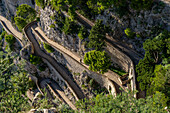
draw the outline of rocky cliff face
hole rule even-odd
[[[149,10],[144,10],[136,11],[131,9],[129,14],[124,15],[121,19],[118,15],[117,15],[113,9],[104,10],[106,11],[102,14],[97,16],[96,19],[102,19],[104,23],[105,24],[110,26],[112,30],[111,31],[110,35],[115,38],[122,40],[128,44],[132,48],[133,48],[139,52],[139,53],[144,54],[144,52],[142,46],[143,42],[148,38],[157,36],[157,35],[165,29],[169,31],[170,31],[170,2],[169,2],[166,0],[158,0],[158,1],[154,3],[153,7]],[[130,28],[132,32],[136,33],[136,36],[132,38],[129,38],[126,36],[124,31],[126,28]]]
[[[154,3],[153,7],[149,10],[144,10],[136,11],[131,9],[130,13],[125,15],[124,16],[120,18],[113,9],[108,9],[102,14],[96,16],[96,19],[102,19],[104,24],[109,25],[111,28],[110,34],[112,37],[124,42],[126,42],[128,46],[134,49],[138,52],[144,55],[144,51],[142,47],[143,42],[148,38],[157,36],[157,35],[165,29],[169,30],[170,32],[170,3],[166,0],[156,0],[158,1]],[[49,17],[52,16],[57,13],[48,6],[43,9],[40,9],[41,13],[40,16],[40,20],[41,26],[44,31],[49,38],[65,46],[65,47],[74,51],[79,51],[82,49],[79,45],[81,41],[80,41],[78,37],[66,36],[62,33],[60,33],[57,29],[57,24],[54,23],[56,22]],[[132,38],[128,38],[125,33],[124,31],[126,28],[130,28],[133,33],[137,34]],[[51,23],[52,24],[56,25],[52,28],[50,27]]]

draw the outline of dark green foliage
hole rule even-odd
[[[38,6],[44,9],[45,5],[44,0],[35,0],[35,1],[37,5]]]
[[[168,45],[169,45],[170,42],[168,41],[170,38],[169,32],[165,31],[164,32],[159,34],[159,35],[152,39],[148,39],[143,43],[143,47],[145,50],[145,57],[139,61],[138,65],[136,67],[136,71],[138,75],[137,79],[140,85],[141,90],[145,90],[147,95],[151,95],[157,91],[163,92],[167,96],[169,96],[168,93],[165,93],[167,89],[166,88],[170,86],[168,82],[168,76],[165,74],[168,73],[168,70],[164,68],[168,67],[169,63],[168,59],[170,54],[168,53],[169,49]],[[167,61],[166,62],[163,60],[167,59]],[[163,63],[162,64],[162,65],[159,64]]]
[[[40,21],[40,17],[36,17],[36,21],[39,22]]]
[[[54,52],[54,49],[48,44],[47,43],[43,43],[45,50],[50,53]]]
[[[130,0],[131,2],[130,6],[132,6],[130,7],[136,10],[147,9],[151,8],[152,5],[154,0]]]
[[[16,41],[15,37],[12,35],[6,35],[5,37],[5,41],[11,45]]]
[[[51,23],[50,28],[55,28],[55,26],[56,25],[52,24]]]
[[[122,76],[126,74],[127,73],[119,68],[115,68],[114,66],[111,66],[110,69],[111,70],[116,73],[120,76]]]
[[[111,95],[98,94],[97,96],[91,99],[87,100],[88,99],[78,101],[76,104],[79,109],[81,109],[81,112],[94,113],[165,113],[168,112],[164,109],[166,105],[167,100],[165,97],[165,95],[159,92],[158,92],[151,98],[152,97],[148,97],[145,99],[137,99],[133,97],[133,94],[129,92],[127,93],[124,92],[116,97],[114,97]]]
[[[106,26],[101,23],[104,21],[100,20],[97,20],[96,24],[93,26],[90,32],[90,34],[88,38],[89,38],[90,42],[88,43],[88,47],[91,48],[95,48],[95,50],[102,50],[102,49],[105,44],[104,40],[106,36],[106,31],[107,33],[106,28]]]
[[[14,17],[15,23],[17,26],[19,30],[19,31],[23,31],[22,30],[27,24],[27,22],[25,21],[26,20],[20,17]]]
[[[128,37],[130,38],[134,38],[135,34],[136,33],[132,32],[130,28],[126,28],[124,31],[127,36]]]
[[[28,104],[27,99],[23,98],[23,96],[28,89],[33,87],[34,84],[29,81],[27,76],[27,72],[24,70],[25,62],[24,60],[19,60],[18,62],[20,63],[16,64],[16,63],[14,64],[13,60],[17,58],[16,57],[14,54],[12,56],[10,52],[6,53],[3,53],[1,50],[0,53],[0,90],[0,97],[1,101],[0,106],[0,111],[3,112],[13,112],[17,113],[22,111],[26,111],[30,109],[29,102]]]
[[[107,72],[107,69],[108,71],[110,64],[111,66],[110,59],[106,54],[105,51],[102,52],[94,50],[93,51],[87,52],[84,57],[84,63],[89,65],[90,66],[89,69],[96,72],[99,71],[101,73]]]
[[[75,7],[71,5],[68,10],[68,14],[69,14],[71,20],[74,21],[77,15],[75,12],[76,11]]]
[[[42,61],[40,57],[34,55],[30,55],[29,57],[29,61],[33,64],[36,65],[41,63]]]
[[[145,56],[144,59],[141,59],[136,67],[136,71],[138,74],[137,80],[138,80],[140,87],[141,90],[145,90],[145,91],[149,89],[150,88],[151,80],[151,79],[154,75],[153,71],[154,73],[154,61],[149,58],[151,56]]]
[[[65,21],[63,28],[63,32],[68,35],[72,35],[70,34],[74,35],[78,33],[79,26],[73,21],[72,21],[68,18],[66,18]]]
[[[2,38],[3,39],[7,33],[5,32],[7,31],[2,31],[1,36],[0,34],[0,38]]]
[[[79,31],[78,36],[81,40],[82,40],[86,38],[87,36],[88,38],[88,33],[87,29],[85,29],[82,25]]]
[[[66,4],[65,5],[65,0],[51,0],[52,7],[57,11],[62,10],[60,9],[64,9],[64,8]]]
[[[17,16],[22,18],[25,19],[26,22],[29,23],[35,19],[36,17],[36,11],[28,5],[27,4],[23,4],[18,7],[16,12]]]

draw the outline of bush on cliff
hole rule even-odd
[[[90,33],[89,37],[88,37],[90,41],[89,40],[88,47],[91,48],[95,48],[95,50],[102,50],[102,49],[105,44],[104,40],[106,36],[106,26],[103,24],[102,23],[103,21],[102,20],[98,20],[95,24],[90,31]]]
[[[16,39],[15,38],[13,35],[6,35],[5,37],[5,41],[11,45],[15,42]]]
[[[43,43],[45,50],[50,53],[54,52],[54,49],[48,44],[47,43]]]
[[[26,20],[21,17],[14,17],[14,19],[15,23],[19,30],[19,31],[23,31],[22,30],[27,24],[27,22],[25,21]]]
[[[45,6],[44,1],[45,0],[35,0],[35,1],[37,5],[38,6],[44,9]]]
[[[22,18],[25,19],[26,22],[29,23],[35,19],[36,17],[36,11],[32,8],[30,8],[32,7],[26,4],[23,4],[21,5],[17,8],[16,14],[17,16]]]
[[[89,69],[96,72],[98,71],[103,74],[105,71],[106,73],[109,68],[111,64],[110,59],[110,57],[106,55],[106,53],[104,50],[103,52],[94,50],[93,51],[87,52],[84,57],[84,63],[90,66]]]

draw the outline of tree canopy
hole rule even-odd
[[[168,112],[164,109],[166,106],[167,99],[164,94],[160,93],[161,92],[156,92],[153,97],[148,97],[145,99],[137,99],[132,96],[134,95],[129,92],[128,93],[124,92],[123,93],[118,95],[119,96],[114,97],[111,95],[99,94],[95,97],[91,99],[87,100],[88,99],[78,101],[77,103],[77,107],[83,112],[89,112],[94,113],[98,112],[103,113],[120,113],[124,112],[129,113],[147,113],[145,112],[154,113],[164,113]]]
[[[165,96],[169,97],[168,87],[170,86],[169,79],[169,78],[167,75],[168,72],[169,73],[168,67],[169,68],[169,46],[170,33],[166,31],[164,31],[154,38],[152,39],[148,39],[143,43],[143,47],[145,51],[145,55],[143,59],[141,59],[136,67],[136,71],[138,76],[137,79],[139,83],[140,87],[141,90],[145,90],[146,91],[146,95],[152,95],[157,91],[159,91],[165,94]],[[165,60],[165,59],[167,59],[166,63]]]
[[[32,8],[30,8],[32,7],[26,4],[23,4],[21,5],[17,8],[16,15],[14,18],[15,23],[20,31],[22,31],[22,30],[25,26],[26,24],[32,22],[36,17],[36,11]]]
[[[110,60],[111,59],[107,56],[105,51],[102,52],[94,50],[93,51],[87,52],[84,57],[84,63],[89,65],[90,66],[89,69],[93,71],[99,71],[101,73],[107,72],[107,71],[109,68],[111,64]]]
[[[23,96],[29,87],[30,88],[31,88],[33,83],[30,83],[29,79],[28,81],[27,73],[24,69],[25,62],[24,60],[20,60],[18,64],[17,64],[13,62],[14,58],[15,60],[17,59],[15,55],[13,54],[12,56],[10,52],[6,53],[0,51],[0,88],[0,100],[1,98],[0,108],[1,112],[17,112],[29,110],[30,107],[27,101],[27,99],[23,98]]]
[[[36,11],[32,8],[30,8],[32,7],[26,4],[23,4],[18,7],[16,12],[17,16],[18,16],[26,20],[27,24],[28,23],[34,20],[36,16]]]
[[[90,41],[89,40],[88,47],[91,48],[95,48],[95,50],[102,50],[102,49],[105,44],[104,40],[106,36],[106,26],[101,23],[104,21],[100,20],[97,20],[97,21],[90,31],[90,33],[89,37],[88,37]]]
[[[38,6],[42,8],[46,7],[45,6],[45,4],[44,0],[35,0],[35,2],[37,5]]]
[[[17,26],[19,30],[19,31],[23,31],[22,30],[27,24],[26,20],[21,17],[15,17],[14,19],[15,23]]]

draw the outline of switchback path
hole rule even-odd
[[[108,43],[113,44],[111,45],[115,46],[120,49],[125,53],[133,60],[136,65],[138,62],[143,56],[141,55],[131,48],[126,45],[128,44],[119,41],[115,39],[108,35],[106,35],[106,40],[104,40]],[[88,28],[90,28],[95,25],[94,23],[86,18],[77,11],[76,12],[78,16],[79,17],[77,17],[80,22]]]
[[[23,30],[25,35],[32,44],[34,48],[34,52],[36,55],[41,57],[42,58],[46,59],[59,73],[64,79],[69,86],[75,97],[77,97],[77,99],[81,99],[85,98],[85,97],[81,90],[80,89],[73,81],[68,75],[68,73],[64,72],[66,71],[62,69],[64,68],[60,67],[60,66],[56,61],[55,59],[54,61],[54,58],[48,55],[42,51],[36,39],[35,38],[33,33],[32,32],[31,28],[36,28],[37,26],[36,22],[32,22],[28,24]]]
[[[19,32],[12,26],[11,22],[4,17],[0,15],[0,22],[5,30],[8,34],[11,34],[18,40],[22,47],[23,47],[22,41],[23,35],[23,34]]]
[[[46,91],[48,96],[51,98],[53,97],[51,96],[50,92],[57,98],[61,101],[62,101],[70,106],[73,110],[77,110],[77,108],[75,106],[68,98],[64,93],[64,91],[58,86],[59,85],[54,82],[48,79],[43,79],[45,80],[41,81],[41,85],[43,89],[44,87]],[[49,90],[51,91],[48,91]]]
[[[37,28],[33,29],[40,40],[47,43],[53,47],[58,49],[59,50],[63,53],[68,55],[69,56],[77,62],[79,63],[86,68],[89,69],[89,66],[83,63],[83,59],[81,63],[80,60],[81,58],[77,55],[74,53],[73,53],[69,50],[65,48],[61,45],[56,42],[53,41],[49,39],[41,29],[40,27],[35,27]],[[125,90],[124,86],[122,86],[122,83],[120,77],[115,73],[109,70],[109,71],[103,74],[105,76],[116,83],[122,88]]]

